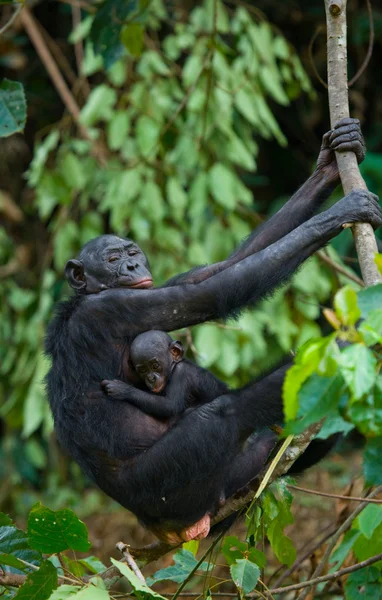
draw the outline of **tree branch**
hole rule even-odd
[[[349,117],[349,110],[347,76],[346,8],[346,0],[325,0],[327,27],[328,82],[328,86],[331,126],[334,127],[335,123],[345,117]],[[374,261],[374,256],[378,251],[376,241],[373,230],[370,224],[362,223],[356,223],[352,228],[363,279],[367,287],[382,282],[382,278]],[[355,154],[351,152],[335,152],[342,185],[346,195],[354,189],[368,189],[361,175]]]

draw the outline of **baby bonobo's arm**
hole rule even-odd
[[[183,405],[170,397],[155,394],[140,390],[131,385],[118,380],[103,380],[100,384],[110,398],[127,401],[134,405],[147,414],[160,418],[169,418],[181,413],[184,409],[184,401]],[[166,386],[166,394],[168,386]]]

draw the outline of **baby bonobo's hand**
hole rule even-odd
[[[365,158],[366,149],[364,139],[361,131],[359,119],[345,118],[335,124],[334,128],[328,132],[323,137],[322,144],[317,162],[317,170],[325,169],[329,171],[331,175],[338,177],[338,170],[334,151],[344,152],[349,151],[354,152],[360,164]]]
[[[131,386],[119,380],[103,380],[101,383],[101,387],[107,395],[116,399],[127,399],[128,392]]]

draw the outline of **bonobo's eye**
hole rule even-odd
[[[151,364],[151,367],[154,369],[158,369],[159,367],[159,363],[157,361],[153,361]]]
[[[109,256],[108,262],[111,263],[116,261],[120,258],[117,256],[111,256],[110,258]]]
[[[134,255],[138,254],[138,250],[134,249],[133,249],[129,251],[129,256],[136,256]]]

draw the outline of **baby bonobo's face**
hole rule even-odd
[[[130,356],[135,369],[140,377],[151,391],[155,393],[159,393],[164,389],[170,378],[172,370],[176,364],[182,360],[184,352],[181,343],[173,340],[166,332],[155,330],[143,333],[136,337],[131,345],[130,352]]]
[[[147,387],[154,393],[160,393],[165,387],[167,383],[168,369],[168,365],[163,363],[160,358],[153,356],[153,357],[135,364],[135,368],[140,377]]]

